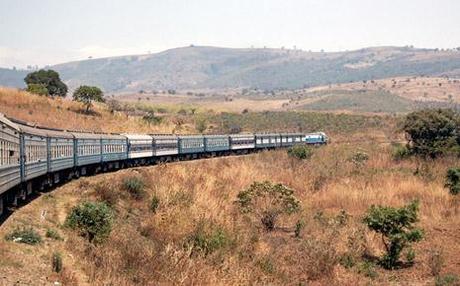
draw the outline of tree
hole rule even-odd
[[[35,87],[30,85],[40,85],[47,89],[47,95],[52,96],[58,96],[65,97],[67,93],[68,89],[66,85],[62,82],[57,72],[53,70],[45,70],[41,69],[41,70],[30,73],[26,76],[24,80],[28,87],[28,90]]]
[[[428,109],[410,113],[406,117],[403,123],[402,129],[407,133],[409,141],[409,150],[414,154],[426,157],[434,158],[451,151],[455,151],[457,149],[460,142],[460,117],[458,113],[450,109]]]
[[[367,225],[370,229],[382,235],[382,241],[386,250],[386,254],[381,258],[380,262],[382,266],[388,269],[394,269],[398,264],[399,258],[402,251],[405,247],[410,245],[410,243],[420,241],[423,236],[422,230],[414,227],[414,225],[418,220],[418,213],[419,205],[418,201],[414,201],[404,207],[398,208],[379,206],[371,206],[363,220],[363,223]]]
[[[300,210],[300,202],[294,195],[294,191],[291,189],[281,184],[273,184],[267,181],[262,182],[255,182],[247,189],[241,192],[237,196],[237,202],[239,205],[242,213],[253,214],[263,225],[267,231],[271,231],[275,229],[276,223],[279,216],[283,214],[292,214]]]
[[[76,101],[82,102],[86,107],[86,112],[89,112],[90,107],[92,106],[92,102],[94,101],[99,102],[104,102],[103,96],[103,92],[97,87],[91,86],[80,86],[74,93],[72,98]]]

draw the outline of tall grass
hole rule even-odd
[[[430,245],[441,240],[450,245],[455,245],[455,237],[435,230],[440,227],[453,231],[458,225],[459,208],[443,187],[445,170],[453,163],[453,159],[444,159],[432,163],[426,172],[430,173],[429,180],[414,173],[421,162],[415,160],[393,161],[389,146],[362,144],[359,149],[370,155],[364,166],[357,166],[348,159],[356,153],[356,146],[332,145],[317,149],[310,160],[300,161],[289,158],[285,151],[265,152],[251,156],[168,164],[102,176],[94,185],[105,182],[118,187],[118,192],[123,192],[123,181],[135,175],[143,178],[150,199],[154,194],[162,206],[152,213],[150,200],[132,200],[125,197],[114,205],[118,218],[106,243],[94,248],[83,241],[71,237],[68,250],[83,261],[85,271],[90,274],[90,282],[95,285],[116,284],[120,285],[179,284],[222,285],[261,284],[296,285],[300,283],[335,284],[359,284],[378,279],[379,283],[387,284],[396,277],[402,281],[409,279],[415,283],[427,283],[433,279],[428,268]],[[366,229],[361,222],[362,215],[373,204],[400,206],[414,199],[420,199],[420,226],[427,231],[426,240],[414,246],[418,254],[413,267],[389,273],[377,268],[364,272],[362,265],[372,265],[372,261],[365,258],[379,256],[384,249],[380,239]],[[293,189],[302,203],[302,211],[279,221],[278,229],[270,233],[241,215],[235,203],[238,193],[255,181],[265,180],[284,184]],[[455,265],[458,261],[456,247],[443,249],[446,265]],[[324,181],[321,189],[315,189],[315,182],[321,177]],[[341,265],[345,256],[351,261],[346,268]],[[297,230],[298,221],[302,221],[302,228]],[[99,196],[90,191],[85,196]]]

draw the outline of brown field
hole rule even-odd
[[[172,124],[154,125],[147,124],[138,117],[130,117],[125,114],[117,112],[111,113],[108,107],[103,104],[95,104],[92,114],[85,114],[83,106],[78,103],[68,100],[59,98],[55,99],[35,95],[14,89],[0,87],[0,112],[10,117],[43,126],[71,130],[78,130],[102,132],[143,132],[148,133],[161,132],[170,133],[174,126]]]
[[[305,90],[305,92],[309,93],[317,91],[340,90],[356,91],[361,90],[377,90],[386,91],[405,98],[415,101],[426,101],[453,102],[460,103],[460,79],[456,79],[436,77],[396,77],[392,78],[382,79],[371,81],[340,84],[335,84],[328,86],[315,87],[310,89]]]
[[[255,112],[271,110],[283,110],[283,104],[288,102],[288,99],[283,98],[269,99],[254,99],[233,95],[229,96],[221,95],[208,95],[201,97],[192,96],[184,94],[167,95],[161,94],[154,95],[152,94],[127,94],[116,97],[122,101],[129,102],[138,102],[160,106],[169,109],[177,109],[182,106],[188,108],[195,108],[206,111],[221,112],[236,112],[241,113],[244,109]]]
[[[2,283],[9,285],[17,281],[23,284],[40,285],[60,280],[66,285],[317,285],[434,285],[433,268],[440,265],[442,275],[449,273],[460,274],[460,219],[460,200],[449,195],[443,186],[446,169],[456,164],[456,159],[446,159],[430,162],[411,160],[396,162],[391,159],[391,146],[368,143],[332,145],[315,149],[313,157],[305,162],[289,158],[283,150],[266,152],[240,157],[219,158],[132,169],[80,179],[42,196],[13,214],[0,228],[1,238],[18,225],[32,226],[42,234],[49,228],[57,230],[64,240],[60,242],[46,237],[41,245],[31,246],[4,241],[0,242],[0,268]],[[363,266],[364,257],[374,257],[382,253],[383,247],[379,237],[365,228],[360,219],[371,204],[400,206],[414,199],[420,199],[420,225],[425,230],[425,239],[413,246],[417,255],[413,266],[391,271],[384,270],[377,266],[368,269]],[[241,213],[235,203],[237,194],[253,182],[265,180],[282,183],[295,190],[295,194],[301,201],[302,211],[290,217],[284,217],[275,231],[269,233],[260,228],[260,222],[251,220]],[[112,233],[106,242],[95,246],[62,225],[70,208],[79,201],[109,201],[116,211],[116,220]],[[221,229],[224,244],[206,255],[186,243],[202,231],[209,234]],[[141,200],[134,199],[121,188],[121,179],[131,176],[141,177],[147,185],[145,198]],[[64,271],[60,274],[52,274],[51,255],[56,249],[63,254]],[[369,154],[370,160],[363,166],[356,166],[347,159],[358,150]],[[355,255],[358,263],[351,268],[346,268],[338,262],[346,253]],[[149,211],[150,199],[154,194],[161,200],[156,214]],[[294,224],[300,219],[306,223],[298,238],[294,237]],[[443,262],[435,265],[430,260],[434,251],[441,251]],[[334,222],[343,209],[348,217],[342,225]]]

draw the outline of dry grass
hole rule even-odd
[[[94,108],[95,113],[90,115],[84,113],[84,108],[78,103],[68,100],[59,98],[54,99],[36,95],[14,89],[0,87],[0,112],[5,114],[10,117],[18,119],[43,126],[57,128],[72,130],[80,130],[106,132],[120,132],[170,133],[175,126],[169,123],[157,125],[152,125],[146,124],[140,117],[129,117],[122,113],[111,113],[105,104],[96,104]]]
[[[459,273],[460,202],[451,197],[443,187],[445,170],[456,164],[456,160],[447,159],[426,163],[413,160],[396,163],[390,157],[389,146],[365,144],[359,146],[333,145],[317,149],[309,161],[297,161],[290,158],[282,150],[241,157],[233,157],[178,163],[121,171],[69,183],[49,196],[43,196],[13,215],[0,229],[0,236],[19,224],[34,225],[40,232],[51,226],[63,233],[66,242],[50,241],[39,248],[2,241],[0,269],[9,273],[19,272],[19,263],[29,263],[38,252],[48,257],[57,246],[63,254],[68,277],[92,285],[166,285],[175,284],[198,285],[301,285],[364,285],[371,284],[418,285],[432,284],[433,249],[442,250],[444,265],[440,273]],[[416,198],[421,201],[420,226],[425,230],[426,238],[414,246],[417,254],[414,266],[390,272],[376,267],[377,278],[365,277],[358,265],[348,269],[337,263],[342,255],[350,254],[361,262],[363,254],[369,256],[381,255],[382,249],[379,238],[365,229],[360,221],[363,214],[371,204],[400,206]],[[282,183],[294,189],[296,195],[302,202],[302,212],[281,220],[277,230],[269,233],[240,213],[234,202],[238,193],[253,182],[264,180]],[[69,209],[80,200],[105,200],[115,208],[117,215],[116,223],[111,235],[104,244],[93,246],[69,230],[60,228]],[[136,200],[122,190],[122,179],[129,176],[139,176],[146,182],[148,198],[156,195],[161,203],[155,214],[150,211],[150,199]],[[207,252],[200,251],[192,242],[199,235],[219,240],[218,246]],[[363,167],[357,166],[348,160],[358,149],[369,154],[370,159]],[[34,269],[36,273],[22,274],[25,279],[39,275],[46,276],[51,270],[51,260],[43,259],[45,267]],[[298,238],[294,238],[294,225],[300,218],[306,223]],[[338,223],[341,209],[350,216],[344,223]],[[44,220],[40,215],[44,209],[48,212]],[[419,175],[413,175],[418,167]]]
[[[306,92],[324,91],[343,90],[355,91],[358,90],[380,90],[389,92],[414,101],[427,101],[452,102],[456,103],[460,102],[460,80],[437,77],[411,77],[397,77],[364,82],[357,82],[341,84],[334,84],[330,86],[326,86],[316,87],[306,90]]]

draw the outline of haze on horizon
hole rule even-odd
[[[192,44],[235,48],[260,47],[278,48],[282,47],[318,51],[322,49],[326,51],[350,50],[374,46],[401,46],[412,45],[425,48],[452,48],[460,46],[460,21],[458,17],[460,0],[409,0],[405,1],[389,0],[374,1],[362,0],[286,0],[256,0],[252,1],[236,0],[231,1],[199,0],[192,1],[178,0],[138,0],[126,1],[118,0],[82,1],[60,0],[0,0],[0,67],[14,67],[23,68],[29,65],[41,66],[82,59],[123,55],[152,53]]]

